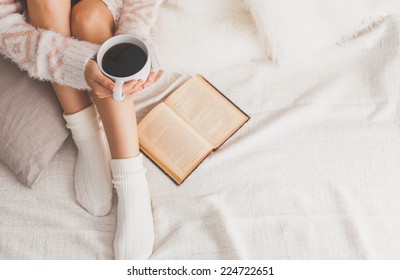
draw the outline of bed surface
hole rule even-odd
[[[226,71],[204,72],[204,76],[251,117],[250,121],[215,153],[205,160],[180,188],[146,158],[145,164],[150,186],[155,227],[155,245],[153,259],[400,259],[400,40],[400,19],[395,16],[389,16],[352,40],[318,54],[311,60],[287,67],[273,67],[268,62],[256,61],[230,66]],[[93,217],[80,208],[74,198],[73,177],[76,150],[72,140],[68,140],[32,189],[22,186],[0,161],[0,259],[112,259],[117,200],[115,196],[113,210],[108,216],[100,218]],[[160,81],[137,99],[139,120],[172,88],[185,80],[188,76],[166,72]]]

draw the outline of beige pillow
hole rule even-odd
[[[18,67],[11,62],[0,57],[0,158],[15,174],[20,181],[31,187],[39,175],[48,165],[57,151],[60,149],[68,135],[62,115],[62,111],[55,95],[49,83],[45,83],[29,78],[26,72],[20,71]]]

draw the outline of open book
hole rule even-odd
[[[138,126],[139,142],[141,150],[179,185],[196,169],[208,155],[217,149],[251,118],[237,107],[201,76],[193,76],[177,89],[171,93],[165,101],[159,104],[148,113]]]

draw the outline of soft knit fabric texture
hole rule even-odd
[[[67,128],[71,129],[72,136],[78,149],[77,159],[75,169],[75,192],[77,201],[91,214],[95,216],[102,216],[106,215],[110,212],[112,205],[112,186],[110,170],[108,164],[109,156],[107,143],[96,111],[93,104],[87,108],[77,113],[70,115],[63,115],[67,123]]]
[[[90,89],[84,78],[84,70],[87,62],[100,46],[86,42],[64,37],[57,33],[50,31],[38,29],[27,23],[24,17],[21,13],[21,6],[18,2],[10,0],[0,0],[0,53],[14,61],[20,68],[28,72],[31,77],[49,81],[79,89]],[[150,28],[150,24],[154,23],[160,1],[118,0],[106,0],[105,2],[114,16],[119,19],[117,23],[118,32],[136,35],[143,39],[149,45],[151,50]],[[159,69],[154,53],[152,53],[153,62],[153,69]],[[137,34],[133,33],[128,32],[137,32]],[[122,11],[121,15],[118,14]]]
[[[113,182],[115,189],[116,187],[118,197],[117,226],[114,242],[114,251],[116,259],[148,259],[152,253],[154,241],[154,229],[150,195],[146,178],[146,170],[143,166],[143,157],[140,153],[138,156],[128,159],[114,159],[110,160],[110,165],[112,170]]]
[[[157,71],[162,69],[160,64],[155,53],[155,49],[153,45],[153,41],[151,37],[151,27],[155,24],[158,14],[159,8],[163,0],[131,0],[129,1],[123,1],[123,4],[118,22],[116,34],[131,34],[136,36],[140,38],[148,45],[149,49],[149,54],[151,58],[152,66],[152,70]],[[108,0],[105,2],[113,2]]]
[[[123,2],[125,0],[102,0],[107,6],[111,13],[113,14],[114,20],[116,22],[118,21]]]
[[[81,89],[89,89],[84,77],[84,69],[87,62],[96,51],[99,46],[85,42],[66,38],[57,33],[45,30],[37,29],[30,24],[26,23],[24,16],[20,14],[21,10],[20,4],[13,1],[5,0],[0,0],[0,53],[11,59],[15,63],[23,70],[27,71],[30,76],[36,78],[43,80],[49,80],[64,85],[70,86]]]

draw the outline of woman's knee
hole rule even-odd
[[[65,36],[70,36],[70,0],[55,1],[53,0],[27,0],[28,14],[31,23],[39,28],[51,30],[58,32]]]
[[[101,43],[107,39],[112,36],[114,29],[114,21],[113,16],[106,5],[102,1],[98,0],[84,0],[86,1],[81,1],[72,8],[71,15],[71,29],[72,35],[82,40],[89,41],[95,43]]]

